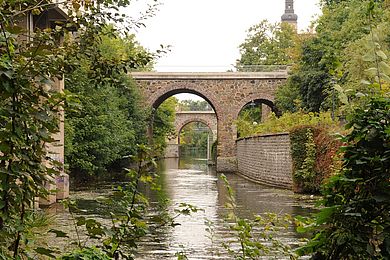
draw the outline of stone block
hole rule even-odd
[[[49,196],[48,194],[46,198],[39,198],[39,205],[47,206],[55,203],[56,201],[56,184],[54,178],[51,178],[50,176],[50,180],[45,184],[45,188],[49,191]]]
[[[261,183],[281,188],[292,189],[292,160],[290,154],[290,149],[289,134],[272,134],[266,135],[237,140],[237,167],[239,175],[249,179],[255,182]]]
[[[235,157],[218,157],[217,160],[217,172],[233,173],[237,172],[237,158]]]
[[[62,200],[68,198],[69,198],[69,175],[64,173],[61,173],[60,175],[56,177],[56,183],[57,189],[56,196],[56,200]]]

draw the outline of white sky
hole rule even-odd
[[[153,51],[159,48],[160,44],[171,45],[171,51],[157,61],[155,68],[158,71],[212,71],[216,72],[231,69],[240,55],[238,46],[245,40],[248,28],[264,19],[273,22],[279,22],[285,9],[285,0],[160,0],[161,5],[156,15],[145,22],[146,27],[138,29],[136,36],[141,45]],[[314,17],[320,13],[319,0],[295,0],[294,6],[295,12],[298,16],[298,27],[299,31],[307,29]],[[144,8],[145,2],[151,3],[151,0],[139,0],[126,12],[134,16]]]

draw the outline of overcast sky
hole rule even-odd
[[[153,51],[159,48],[160,44],[172,46],[171,51],[158,61],[155,67],[156,71],[225,71],[231,67],[239,57],[239,51],[238,46],[245,40],[248,28],[264,19],[274,22],[278,22],[285,9],[285,0],[161,0],[161,5],[155,16],[147,20],[145,28],[139,29],[136,33],[138,41],[145,47]],[[294,8],[298,18],[298,30],[306,30],[315,16],[320,13],[319,0],[295,0]],[[142,9],[141,3],[148,2],[139,0],[129,13],[138,12]]]

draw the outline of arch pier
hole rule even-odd
[[[235,121],[238,117],[239,113],[244,106],[254,100],[265,100],[271,105],[271,109],[275,109],[273,105],[276,89],[286,81],[287,75],[287,71],[280,71],[276,72],[207,72],[191,73],[187,72],[183,73],[163,72],[135,72],[131,74],[141,91],[144,98],[145,106],[156,109],[165,99],[173,95],[181,93],[190,93],[198,95],[206,100],[214,109],[217,119],[217,171],[222,172],[234,172],[237,170],[236,155],[236,144],[237,130],[235,125]]]

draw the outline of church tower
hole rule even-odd
[[[297,28],[297,23],[298,17],[294,12],[294,0],[285,0],[285,13],[282,15],[281,20],[283,22],[289,23],[293,25]]]

